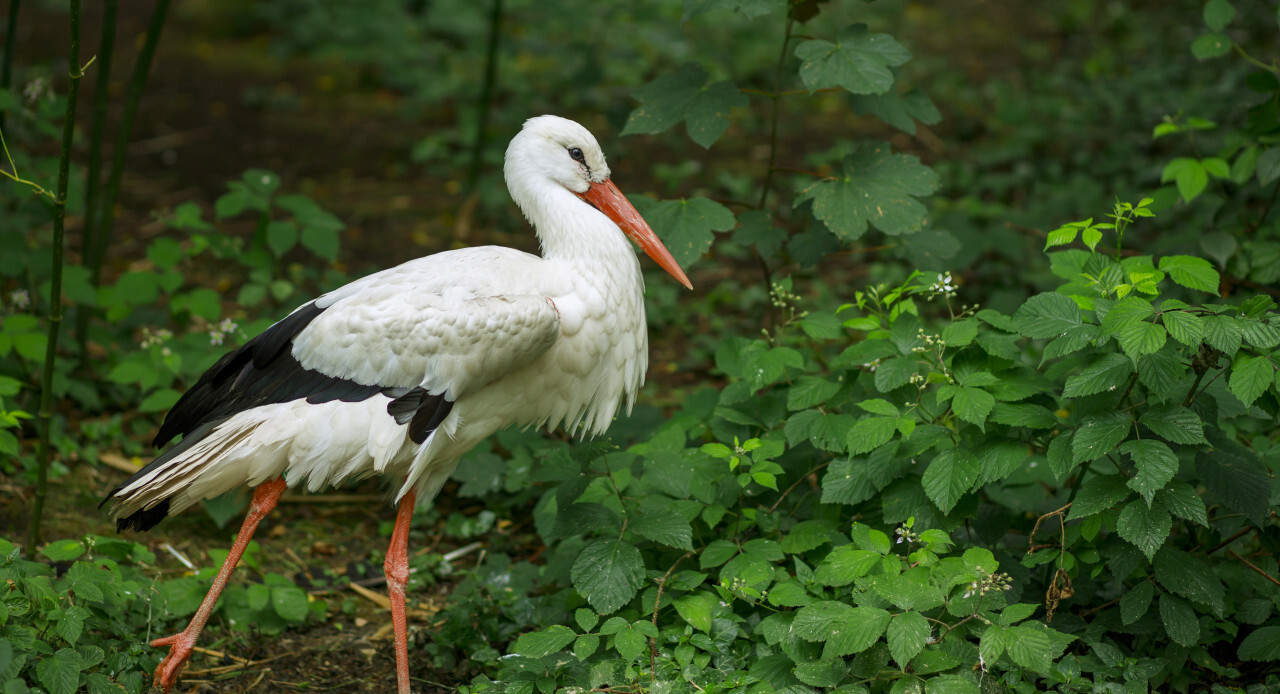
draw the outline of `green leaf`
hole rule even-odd
[[[1271,350],[1280,344],[1280,328],[1257,320],[1242,320],[1242,335],[1244,342],[1264,350]],[[1261,298],[1269,299],[1270,297],[1262,296]]]
[[[1152,404],[1172,399],[1178,388],[1179,382],[1187,370],[1181,360],[1182,356],[1180,349],[1170,344],[1155,353],[1144,355],[1138,361],[1138,380],[1148,389],[1149,399]]]
[[[573,647],[573,652],[576,658],[580,661],[584,661],[598,650],[601,638],[598,634],[582,634],[575,639]]]
[[[1203,320],[1196,315],[1183,311],[1167,311],[1161,314],[1161,319],[1168,331],[1169,335],[1179,342],[1190,347],[1197,347],[1204,337],[1205,329]]]
[[[736,544],[727,540],[714,540],[707,545],[702,551],[699,556],[700,568],[705,569],[721,565],[737,554],[739,550]]]
[[[1199,60],[1204,60],[1219,57],[1230,52],[1232,44],[1231,40],[1226,35],[1219,33],[1211,33],[1202,35],[1193,41],[1191,45],[1191,53]],[[1183,197],[1189,201],[1192,198]]]
[[[85,550],[84,546],[80,541],[71,539],[64,539],[51,542],[38,552],[53,562],[60,562],[72,560],[84,554]]]
[[[686,62],[679,72],[665,75],[635,90],[633,96],[642,103],[632,111],[621,135],[660,133],[684,120],[690,138],[704,148],[708,148],[718,140],[728,128],[732,108],[746,106],[750,101],[728,80],[708,85],[709,75],[699,63]]]
[[[583,595],[599,614],[609,614],[619,609],[633,598],[644,582],[644,564],[640,552],[632,545],[619,540],[597,540],[584,547],[572,566],[571,579],[576,590]]]
[[[1180,444],[1204,444],[1208,443],[1203,434],[1203,424],[1199,417],[1188,408],[1173,404],[1150,408],[1140,416],[1140,422],[1156,434],[1173,443]]]
[[[1179,644],[1189,648],[1194,646],[1198,643],[1200,635],[1200,626],[1193,609],[1178,597],[1165,593],[1159,597],[1159,609],[1161,620],[1170,639]]]
[[[1280,660],[1280,626],[1264,626],[1253,631],[1244,638],[1239,647],[1238,656],[1241,660],[1268,661]]]
[[[700,592],[679,597],[675,600],[674,605],[678,614],[688,623],[695,628],[705,632],[710,632],[711,626],[713,605],[715,598],[709,594]]]
[[[844,158],[841,172],[832,179],[813,184],[797,196],[796,204],[812,198],[814,215],[825,223],[834,234],[846,243],[859,239],[871,225],[890,235],[908,234],[917,231],[923,226],[928,211],[916,197],[928,195],[936,191],[939,181],[937,174],[914,156],[893,153],[889,145],[882,142],[864,146]]]
[[[1257,177],[1260,184],[1264,186],[1268,185],[1280,177],[1280,147],[1273,145],[1259,156],[1257,162]]]
[[[1012,317],[1018,332],[1027,337],[1038,339],[1057,338],[1082,325],[1083,321],[1082,312],[1079,306],[1067,296],[1054,292],[1047,292],[1033,296],[1020,306]]]
[[[1067,379],[1063,393],[1064,397],[1072,398],[1095,394],[1122,385],[1124,381],[1133,371],[1133,362],[1124,355],[1113,353],[1105,355],[1087,366],[1078,374]]]
[[[1006,649],[1011,660],[1021,666],[1045,675],[1053,670],[1053,663],[1061,657],[1066,648],[1075,637],[1061,633],[1049,628],[1038,622],[1029,622],[1008,628],[1008,641]]]
[[[1233,358],[1242,344],[1243,331],[1239,321],[1232,316],[1220,315],[1216,315],[1205,318],[1205,342],[1222,352],[1228,358]]]
[[[904,357],[898,357],[883,361],[875,370],[874,383],[877,390],[882,393],[887,393],[905,385],[910,381],[911,376],[917,373],[918,365],[913,361]]]
[[[300,241],[303,247],[322,259],[332,262],[337,258],[340,245],[340,238],[338,232],[325,227],[313,226],[303,226],[300,235]]]
[[[633,532],[647,539],[680,549],[692,550],[692,528],[688,520],[676,513],[646,513],[635,517],[627,527]]]
[[[1219,291],[1220,277],[1209,261],[1199,257],[1183,255],[1161,257],[1159,264],[1159,269],[1165,272],[1177,283],[1185,287],[1217,295]]]
[[[1127,504],[1121,511],[1116,527],[1118,534],[1124,539],[1138,547],[1150,560],[1165,541],[1172,529],[1172,520],[1167,510],[1158,502],[1151,504],[1149,508],[1144,502],[1136,500]]]
[[[1156,577],[1165,588],[1195,603],[1208,606],[1218,618],[1223,618],[1225,607],[1225,588],[1212,569],[1196,555],[1169,547],[1165,547],[1156,555],[1154,563]]]
[[[614,646],[625,662],[630,662],[636,659],[640,654],[646,650],[646,640],[642,632],[632,624],[617,632],[614,638]]]
[[[1029,403],[1011,403],[997,402],[993,407],[989,416],[990,421],[1010,426],[1019,426],[1037,429],[1051,429],[1058,425],[1057,417],[1045,406]]]
[[[978,321],[971,318],[956,321],[946,326],[942,331],[941,336],[944,344],[949,347],[959,347],[966,346],[972,343],[978,334]]]
[[[1144,439],[1127,441],[1120,446],[1119,452],[1130,455],[1138,472],[1128,481],[1128,486],[1141,494],[1149,506],[1157,491],[1173,478],[1178,469],[1178,458],[1166,444],[1156,440]]]
[[[1129,413],[1125,411],[1110,411],[1100,415],[1091,415],[1085,418],[1077,429],[1072,441],[1072,463],[1078,463],[1095,460],[1107,454],[1126,438],[1132,426]]]
[[[1268,355],[1256,356],[1240,354],[1231,369],[1229,390],[1246,405],[1250,405],[1270,387],[1275,377],[1276,369]]]
[[[1213,450],[1199,452],[1196,457],[1196,466],[1203,484],[1209,493],[1234,510],[1243,514],[1258,525],[1263,525],[1268,513],[1272,484],[1267,466],[1259,460],[1253,451],[1232,441],[1215,437]]]
[[[831,542],[832,525],[828,521],[816,520],[805,520],[794,525],[781,540],[781,549],[788,554],[800,554]]]
[[[982,427],[995,402],[995,397],[982,389],[962,386],[957,389],[952,401],[952,409],[960,419]]]
[[[847,446],[850,453],[857,455],[871,451],[889,442],[897,430],[897,417],[870,416],[859,419],[847,435]]]
[[[1132,492],[1127,486],[1125,478],[1120,475],[1100,475],[1094,474],[1087,478],[1081,486],[1067,518],[1068,521],[1089,516],[1104,510],[1115,507],[1119,502],[1129,497]]]
[[[869,113],[884,122],[914,137],[917,133],[916,120],[930,125],[939,122],[943,116],[928,96],[916,89],[913,89],[901,94],[891,91],[880,94],[851,95],[848,102],[857,113]]]
[[[308,601],[307,592],[296,586],[291,585],[287,586],[276,586],[271,588],[271,600],[272,606],[277,615],[289,622],[304,622],[308,613]]]
[[[793,381],[792,385],[787,394],[787,404],[788,410],[803,410],[815,407],[825,402],[838,392],[842,383],[817,376],[803,375]]]
[[[734,228],[736,221],[731,211],[719,203],[700,197],[676,200],[658,201],[641,195],[628,198],[660,237],[680,267],[687,269],[705,253],[713,241],[713,231],[726,231]]]
[[[146,397],[138,406],[139,411],[144,412],[158,412],[168,410],[175,404],[181,395],[179,392],[171,388],[164,388],[153,392]]]
[[[542,631],[531,632],[521,635],[517,640],[514,647],[514,652],[526,657],[539,658],[547,656],[562,650],[576,639],[577,635],[570,629],[562,625],[553,625]]]
[[[855,403],[859,408],[869,413],[881,415],[895,418],[901,415],[900,410],[890,402],[880,398],[872,398]]]
[[[944,451],[935,456],[922,476],[921,484],[927,497],[945,513],[949,513],[963,495],[971,489],[977,480],[980,471],[978,459],[970,451],[956,448]]]
[[[848,585],[865,575],[874,567],[880,563],[881,555],[875,551],[860,549],[853,545],[842,545],[831,550],[815,571],[814,580],[825,586],[836,587]]]
[[[882,609],[867,606],[851,607],[845,603],[827,601],[804,607],[797,611],[791,627],[793,633],[806,641],[827,643],[823,653],[824,657],[838,657],[866,650],[879,639],[890,622],[890,613]]]
[[[267,246],[277,258],[282,257],[298,243],[298,230],[294,222],[283,220],[275,220],[267,224],[266,231]]]
[[[1185,157],[1178,157],[1169,162],[1164,168],[1161,177],[1161,183],[1174,181],[1181,196],[1184,201],[1190,202],[1200,195],[1208,184],[1208,174],[1201,162],[1197,159]]]
[[[1209,0],[1206,4],[1203,11],[1203,17],[1206,25],[1215,32],[1220,32],[1231,22],[1237,12],[1228,0]]]
[[[1204,527],[1208,527],[1207,510],[1203,501],[1191,485],[1183,481],[1174,479],[1156,494],[1156,498],[1176,517],[1194,522]]]
[[[1127,626],[1135,622],[1147,613],[1154,595],[1154,585],[1149,581],[1143,581],[1135,586],[1125,591],[1122,595],[1119,602],[1122,623]]]
[[[40,659],[36,665],[36,672],[39,682],[51,694],[73,694],[78,689],[80,672],[89,665],[73,648],[61,648],[53,654]]]
[[[923,650],[931,634],[931,630],[928,622],[921,613],[913,611],[909,611],[894,616],[887,627],[886,638],[891,655],[900,667],[905,668],[910,661]]]
[[[1160,350],[1166,342],[1167,332],[1163,326],[1144,321],[1140,321],[1121,329],[1117,335],[1118,342],[1126,355],[1135,360],[1142,356],[1154,353]]]
[[[795,54],[803,61],[799,73],[807,88],[813,91],[829,87],[841,87],[855,94],[883,94],[894,84],[894,75],[890,67],[902,65],[910,59],[911,54],[889,34],[870,34],[865,24],[852,25],[835,43],[818,39],[805,41],[796,47]]]

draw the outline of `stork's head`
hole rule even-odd
[[[578,197],[582,204],[594,207],[610,219],[651,258],[686,287],[692,289],[688,278],[640,214],[610,180],[610,171],[597,141],[588,130],[576,122],[555,116],[545,115],[528,119],[507,149],[504,170],[506,181],[513,198],[535,226],[547,222],[534,212],[534,207],[546,202],[541,192],[560,187]]]

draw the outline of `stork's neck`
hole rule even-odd
[[[637,285],[640,281],[639,266],[634,247],[615,223],[594,207],[562,186],[547,182],[547,185],[526,188],[519,193],[513,188],[512,193],[531,224],[535,227],[545,259],[570,263],[585,274],[605,273],[619,279],[635,277]]]

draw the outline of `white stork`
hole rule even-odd
[[[246,486],[255,488],[247,516],[209,592],[185,631],[151,642],[172,648],[155,672],[155,685],[172,688],[220,594],[261,519],[272,510],[287,486],[313,490],[378,473],[398,482],[396,520],[384,566],[392,608],[399,693],[409,694],[405,600],[408,530],[415,503],[429,503],[453,471],[460,457],[488,435],[510,425],[556,427],[587,436],[603,433],[620,407],[629,412],[644,379],[647,363],[647,332],[640,265],[627,236],[688,289],[689,279],[644,220],[610,180],[610,171],[595,137],[578,123],[552,115],[529,119],[507,148],[504,171],[510,194],[538,233],[543,257],[503,247],[477,247],[434,254],[369,276],[308,302],[212,366],[169,412],[156,436],[157,445],[184,438],[105,497],[119,529],[146,529],[197,502]]]

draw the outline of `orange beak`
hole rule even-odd
[[[684,272],[651,228],[634,207],[609,179],[599,183],[592,183],[587,191],[576,194],[598,209],[618,225],[627,236],[634,242],[651,258],[686,288],[692,289],[691,283]]]

